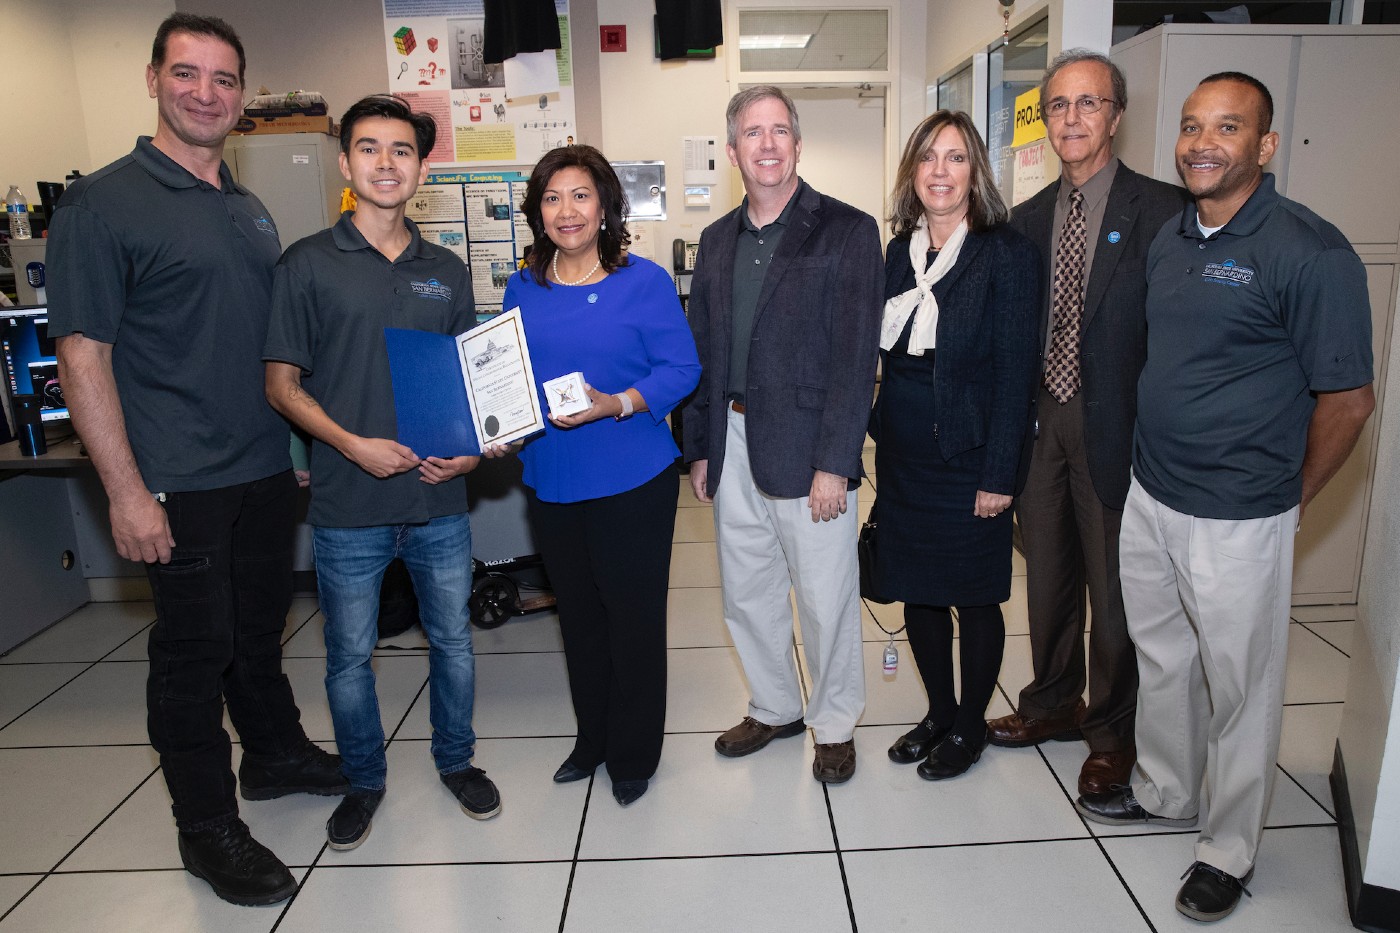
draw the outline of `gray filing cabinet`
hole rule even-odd
[[[235,179],[255,193],[271,213],[284,248],[333,224],[338,217],[342,190],[346,185],[338,165],[339,145],[337,137],[314,133],[272,135],[229,136],[225,150],[225,159]]]
[[[1126,73],[1130,102],[1119,128],[1116,150],[1128,166],[1178,185],[1174,154],[1182,103],[1202,77],[1221,71],[1243,71],[1265,82],[1274,98],[1280,146],[1267,170],[1275,174],[1279,192],[1314,209],[1343,232],[1366,264],[1372,311],[1377,407],[1349,460],[1309,507],[1297,541],[1293,584],[1295,604],[1353,603],[1357,600],[1385,382],[1400,272],[1400,180],[1388,156],[1400,150],[1400,26],[1242,26],[1164,25],[1113,47],[1111,57]]]

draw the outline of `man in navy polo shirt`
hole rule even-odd
[[[469,817],[486,820],[500,812],[500,795],[484,772],[473,766],[474,660],[468,623],[471,542],[464,475],[477,465],[479,457],[423,458],[394,440],[397,426],[384,327],[458,334],[476,323],[470,274],[456,254],[423,240],[415,224],[405,217],[406,205],[426,177],[437,130],[432,116],[413,112],[401,99],[385,95],[361,99],[342,117],[340,166],[358,201],[333,227],[291,245],[276,269],[272,320],[265,349],[267,398],[278,411],[312,436],[310,512],[327,652],[326,682],[337,742],[351,789],[326,824],[330,847],[350,850],[365,840],[386,786],[387,765],[371,655],[376,643],[380,585],[385,569],[396,556],[403,559],[411,575],[429,643],[431,751],[442,780]]]
[[[240,790],[246,799],[266,799],[296,792],[339,794],[347,789],[336,758],[308,742],[281,661],[280,641],[291,600],[296,496],[287,428],[262,398],[261,351],[267,328],[272,272],[281,250],[275,225],[257,197],[234,181],[222,159],[225,139],[241,113],[246,55],[237,34],[220,19],[176,12],[159,26],[145,80],[158,106],[158,128],[128,155],[70,186],[56,209],[49,246],[50,334],[56,337],[60,376],[75,424],[109,497],[113,541],[120,556],[145,563],[157,615],[149,634],[148,731],[172,799],[182,863],[226,901],[248,905],[273,904],[295,894],[297,882],[276,856],[253,839],[238,813],[229,737],[221,725],[225,706],[241,740]]]
[[[1120,537],[1121,580],[1129,631],[1138,652],[1140,683],[1136,731],[1138,766],[1132,785],[1102,799],[1082,797],[1075,804],[1087,818],[1110,824],[1155,822],[1189,826],[1197,820],[1203,776],[1210,787],[1210,807],[1176,903],[1182,914],[1200,921],[1220,920],[1233,910],[1252,875],[1275,774],[1287,649],[1294,537],[1304,509],[1347,458],[1374,406],[1370,311],[1363,265],[1340,231],[1303,206],[1280,196],[1263,168],[1277,148],[1271,95],[1259,80],[1229,71],[1205,78],[1183,105],[1176,168],[1196,203],[1159,232],[1148,255],[1148,356],[1139,384],[1134,470]]]

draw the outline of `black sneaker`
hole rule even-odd
[[[268,800],[296,793],[305,793],[319,795],[339,795],[347,793],[350,788],[340,769],[341,756],[329,753],[312,743],[308,742],[301,750],[288,757],[258,756],[244,752],[239,771],[240,794],[245,800]]]
[[[333,849],[342,851],[356,848],[368,837],[372,824],[372,817],[385,795],[384,788],[376,791],[355,788],[349,791],[340,802],[326,824],[328,845]]]
[[[178,848],[184,867],[193,875],[207,882],[219,898],[240,906],[260,906],[276,904],[287,899],[297,891],[297,883],[288,869],[272,852],[251,837],[248,827],[240,820],[236,819],[215,828],[179,833]]]
[[[481,769],[469,766],[466,770],[439,775],[442,781],[456,798],[464,812],[473,819],[482,820],[488,819],[498,814],[501,809],[501,800],[497,788]]]
[[[1239,903],[1241,892],[1252,897],[1246,887],[1254,875],[1253,867],[1243,878],[1238,878],[1212,865],[1197,861],[1181,876],[1185,881],[1177,895],[1176,907],[1179,912],[1192,919],[1202,922],[1218,921],[1228,916]]]

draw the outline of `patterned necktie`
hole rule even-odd
[[[1063,405],[1074,397],[1080,387],[1080,337],[1083,309],[1086,230],[1082,191],[1075,189],[1070,192],[1070,208],[1060,235],[1055,262],[1052,304],[1054,328],[1044,378],[1044,386]]]

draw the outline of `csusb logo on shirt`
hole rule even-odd
[[[435,279],[430,279],[425,282],[412,281],[410,284],[413,291],[417,296],[450,302],[452,293],[450,287],[444,285]]]
[[[274,237],[278,236],[276,227],[272,220],[265,216],[254,218],[254,225],[259,231]]]
[[[1202,276],[1205,280],[1235,287],[1250,284],[1255,274],[1255,270],[1249,267],[1237,265],[1233,259],[1220,263],[1208,263],[1203,270]]]

